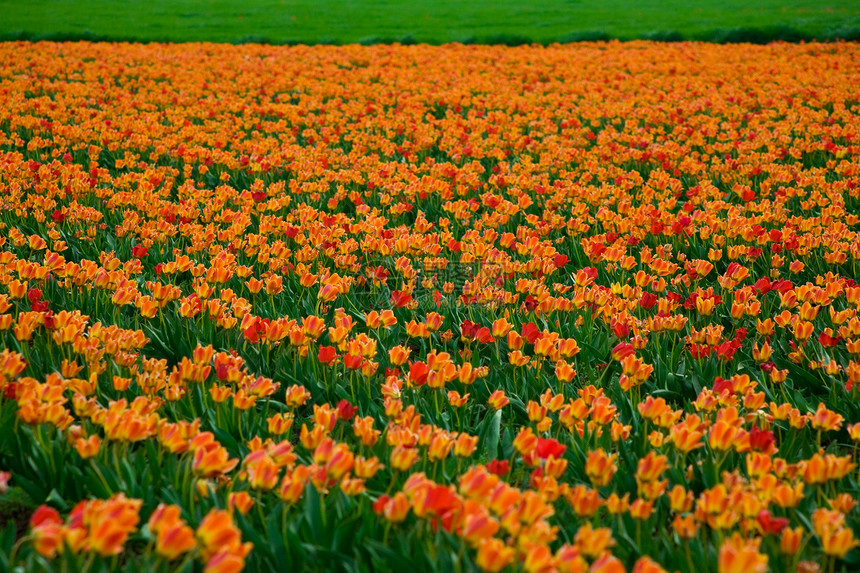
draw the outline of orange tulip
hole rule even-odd
[[[768,569],[768,556],[759,552],[760,539],[745,539],[736,532],[730,537],[726,539],[719,549],[718,558],[718,573],[765,573]]]
[[[506,567],[513,561],[514,555],[514,549],[505,545],[502,541],[496,538],[490,537],[482,540],[479,546],[476,561],[477,565],[484,571],[491,573],[495,573],[500,571]]]
[[[88,459],[94,457],[98,454],[101,442],[97,435],[93,435],[86,439],[82,438],[78,438],[75,443],[75,448],[80,456],[84,459]]]
[[[490,407],[496,410],[500,409],[509,403],[509,399],[507,398],[502,390],[495,390],[490,396],[488,400]]]
[[[55,509],[42,505],[34,513],[30,519],[31,534],[33,538],[33,543],[34,547],[39,554],[45,557],[52,558],[56,556],[63,548],[64,526],[59,514]]]

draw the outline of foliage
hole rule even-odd
[[[778,0],[761,0],[754,3],[732,0],[717,2],[666,0],[550,0],[474,2],[455,0],[371,2],[367,0],[344,2],[309,0],[252,0],[238,3],[231,0],[151,0],[146,3],[110,0],[41,0],[30,2],[0,0],[0,38],[7,40],[180,42],[203,41],[240,43],[303,44],[388,43],[405,40],[433,44],[453,42],[512,45],[617,39],[684,40],[763,43],[767,41],[856,40],[860,26],[860,4],[849,0],[798,0],[789,4]]]

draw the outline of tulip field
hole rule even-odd
[[[860,570],[860,270],[860,44],[725,45],[639,42],[536,46],[297,46],[8,42],[0,44],[0,572],[151,571],[155,572],[330,571],[804,573]]]

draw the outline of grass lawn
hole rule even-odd
[[[80,39],[200,41],[230,42],[253,41],[313,43],[341,43],[386,41],[526,43],[616,38],[697,39],[716,41],[766,41],[772,39],[860,39],[860,3],[855,0],[750,1],[740,0],[705,1],[657,0],[546,0],[478,2],[451,0],[370,1],[366,0],[243,0],[0,0],[0,39]]]

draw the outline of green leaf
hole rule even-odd
[[[47,504],[48,502],[56,506],[59,510],[66,511],[68,508],[68,504],[62,497],[56,489],[52,489],[45,500]]]
[[[7,569],[9,565],[8,558],[17,536],[16,526],[14,522],[10,520],[3,531],[2,536],[0,536],[0,561]]]
[[[296,532],[292,527],[288,527],[287,531],[283,531],[283,537],[286,541],[288,550],[290,555],[290,560],[289,562],[294,570],[302,570],[304,566],[304,559],[307,555],[307,552],[305,552],[301,540]]]
[[[271,552],[276,563],[283,564],[291,563],[284,542],[284,538],[281,533],[279,520],[280,514],[280,508],[274,508],[269,514],[266,520],[266,531],[268,543],[268,548]]]
[[[162,468],[160,464],[154,463],[158,458],[158,454],[156,449],[154,440],[147,440],[145,443],[146,456],[138,458],[136,468],[138,472],[142,472],[141,463],[144,464],[146,469],[148,469],[152,476],[156,485],[160,483],[162,478]]]
[[[394,571],[409,571],[414,569],[412,560],[407,556],[398,553],[392,550],[389,546],[385,545],[378,541],[370,539],[366,541],[364,545],[370,554],[378,560],[383,562],[384,567],[375,567],[379,569]]]
[[[304,499],[305,503],[304,512],[305,518],[310,527],[314,539],[320,541],[323,537],[323,518],[320,505],[320,497],[318,492],[312,483],[308,483],[305,489],[305,494]]]
[[[47,494],[42,486],[26,478],[21,474],[15,473],[15,483],[33,500],[38,503],[40,503],[46,498]]]
[[[502,459],[506,459],[511,457],[514,451],[513,442],[515,437],[513,432],[510,427],[506,427],[502,435],[502,439],[501,443],[502,449]]]
[[[497,410],[493,416],[488,419],[488,424],[489,430],[486,438],[485,451],[486,455],[489,460],[496,459],[498,455],[498,449],[499,445],[502,415],[502,410]]]

